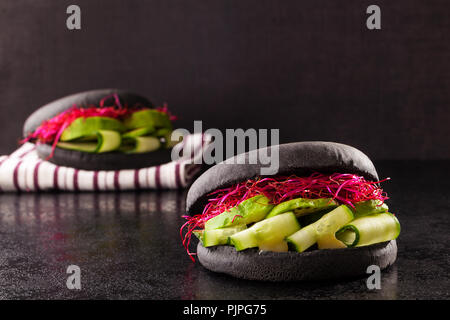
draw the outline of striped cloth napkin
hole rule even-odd
[[[183,149],[183,157],[175,161],[160,165],[138,169],[112,170],[106,171],[95,171],[81,170],[69,167],[59,166],[39,158],[34,143],[25,143],[10,155],[0,156],[0,192],[15,192],[26,191],[31,192],[51,190],[76,191],[98,191],[121,190],[152,189],[176,189],[186,187],[201,169],[201,161],[194,161],[201,159],[205,145],[209,142],[209,138],[205,135],[197,133],[186,136],[183,141],[174,147],[178,153]]]

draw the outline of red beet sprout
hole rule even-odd
[[[373,200],[379,200],[381,205],[388,198],[378,184],[390,179],[389,178],[379,181],[366,181],[364,177],[352,174],[347,174],[335,173],[330,175],[326,175],[318,173],[314,173],[308,177],[288,176],[283,176],[267,178],[259,178],[251,179],[228,188],[220,189],[208,194],[213,198],[209,198],[202,213],[192,216],[182,216],[188,220],[180,229],[180,235],[182,239],[182,243],[192,260],[195,253],[189,252],[189,246],[193,232],[203,228],[206,222],[219,214],[236,206],[245,200],[258,195],[263,195],[270,199],[270,203],[275,205],[296,198],[306,198],[310,199],[327,198],[332,198],[341,204],[345,204],[354,207],[354,203],[362,201]]]

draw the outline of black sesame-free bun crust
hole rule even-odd
[[[373,181],[378,181],[378,174],[371,160],[361,151],[353,147],[343,144],[331,142],[314,141],[283,144],[279,145],[279,169],[277,175],[288,175],[295,174],[299,176],[310,174],[315,171],[326,174],[335,172],[357,174],[363,176],[367,179]],[[232,185],[260,175],[260,169],[268,166],[261,163],[249,164],[252,155],[259,150],[255,150],[250,152],[241,154],[220,163],[212,167],[202,174],[192,185],[188,192],[186,204],[188,213],[194,215],[203,211],[203,208],[207,201],[207,194],[218,189],[231,186]],[[269,147],[269,155],[272,147]],[[245,157],[245,161],[241,160]]]
[[[127,154],[119,152],[113,152],[98,154],[56,148],[53,156],[49,158],[51,151],[51,146],[46,144],[38,144],[36,149],[39,157],[60,166],[63,166],[86,170],[110,170],[135,169],[163,164],[171,161],[171,151],[167,149],[163,149],[152,152],[139,154]],[[23,135],[25,137],[39,127],[41,123],[76,105],[78,107],[84,108],[92,106],[100,107],[99,104],[101,100],[106,98],[104,106],[110,106],[114,104],[114,99],[113,95],[116,94],[122,106],[132,107],[139,106],[153,107],[153,104],[146,98],[130,92],[118,89],[99,89],[74,94],[62,98],[47,104],[38,109],[27,118],[23,127]]]
[[[395,262],[397,255],[397,245],[395,240],[389,241],[361,247],[337,249],[326,249],[307,251],[302,253],[292,252],[278,252],[260,251],[255,248],[237,252],[233,246],[219,246],[204,248],[200,242],[197,247],[197,257],[201,264],[207,269],[214,272],[227,274],[242,279],[268,281],[305,281],[339,279],[367,275],[367,267],[371,265],[379,266],[382,271],[387,268]]]

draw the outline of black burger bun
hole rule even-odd
[[[171,157],[170,150],[163,149],[152,152],[140,154],[126,154],[118,152],[113,152],[100,154],[96,154],[58,148],[55,149],[54,155],[50,158],[51,150],[51,146],[46,144],[38,144],[36,149],[39,157],[60,166],[63,166],[86,170],[109,170],[134,169],[163,164],[171,161]],[[26,137],[40,126],[43,122],[76,105],[77,107],[84,108],[94,106],[99,107],[100,100],[105,99],[104,104],[105,107],[113,105],[116,94],[122,106],[131,108],[137,106],[153,107],[153,104],[146,98],[140,95],[124,90],[110,88],[106,89],[91,90],[70,95],[51,102],[41,107],[31,114],[26,120],[23,127],[23,135]]]
[[[76,168],[82,170],[112,170],[133,169],[137,169],[164,164],[171,161],[171,151],[166,149],[161,149],[147,153],[143,153],[129,154],[118,152],[98,153],[100,154],[83,152],[73,150],[69,150],[60,148],[56,148],[52,157],[47,160],[57,165]],[[52,150],[52,146],[45,144],[37,144],[36,149],[38,156],[42,159],[47,159],[50,155]]]
[[[366,274],[367,266],[376,265],[383,269],[387,268],[395,262],[397,255],[397,249],[396,240],[361,247],[337,249],[326,249],[306,251],[301,253],[295,252],[276,252],[260,251],[256,248],[238,251],[232,246],[224,245],[205,248],[199,241],[197,248],[197,256],[200,263],[206,268],[214,272],[223,273],[239,278],[253,280],[280,281],[297,281],[335,279],[339,278],[354,277]],[[348,173],[360,175],[371,181],[378,181],[378,174],[371,160],[361,151],[348,145],[332,142],[313,141],[284,144],[279,145],[279,169],[277,175],[290,175],[305,176],[317,171],[324,174],[341,173]],[[242,154],[214,166],[201,175],[192,185],[187,196],[187,210],[190,215],[200,214],[203,210],[210,192],[236,184],[261,175],[260,169],[268,164],[261,163],[251,164],[247,160],[251,158],[251,152]]]

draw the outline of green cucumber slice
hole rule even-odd
[[[293,211],[297,217],[305,215],[328,208],[338,207],[338,203],[331,198],[310,199],[302,198],[298,198],[291,200],[280,203],[273,208],[266,218],[269,218],[288,211]]]
[[[295,233],[287,237],[286,240],[290,248],[298,252],[302,252],[306,250],[317,242],[317,233],[313,225],[309,225],[304,227]]]
[[[60,137],[60,141],[70,141],[87,136],[91,136],[95,135],[97,131],[104,130],[116,131],[121,132],[125,131],[125,126],[118,120],[113,118],[94,116],[96,117],[80,118],[73,121],[63,132]]]
[[[99,147],[96,152],[100,153],[113,151],[118,149],[120,147],[122,139],[120,133],[116,131],[106,130],[99,130],[97,133]]]
[[[349,247],[363,246],[396,239],[400,233],[400,224],[397,218],[392,213],[383,213],[379,214],[374,214],[356,219],[350,223],[345,225],[335,233],[336,238]]]
[[[235,248],[238,251],[244,250],[249,248],[258,247],[258,243],[257,239],[253,230],[249,228],[249,229],[244,230],[237,233],[229,237],[230,241],[230,245],[231,243]]]
[[[345,205],[341,205],[341,206],[326,214],[320,219],[314,223],[314,227],[319,237],[322,235],[333,234],[340,228],[354,219],[354,215],[351,209]]]
[[[123,121],[127,129],[134,129],[144,127],[164,128],[168,128],[172,129],[172,125],[168,115],[162,112],[158,111],[154,109],[147,109],[134,112],[127,118]]]
[[[256,223],[249,228],[253,230],[258,241],[258,243],[273,244],[278,243],[283,240],[288,236],[296,232],[301,228],[293,212],[287,212],[271,218],[265,219],[261,221]]]
[[[218,245],[222,245],[229,244],[229,237],[236,233],[241,231],[247,229],[247,227],[244,223],[243,225],[239,225],[226,228],[219,229],[207,230],[203,231],[202,236],[202,242],[204,247],[208,247]]]
[[[303,252],[316,243],[321,238],[333,234],[340,228],[354,219],[354,215],[351,209],[344,205],[341,205],[323,216],[315,222],[301,229],[287,238],[288,242],[293,249],[299,252]]]
[[[155,132],[155,128],[153,126],[149,126],[149,127],[138,128],[130,131],[125,132],[122,136],[124,138],[132,138],[149,135]]]
[[[205,224],[205,230],[217,229],[241,224],[247,224],[259,221],[265,218],[267,214],[273,207],[273,205],[269,204],[270,200],[263,195],[259,195],[248,199],[242,202],[238,205],[208,220]]]
[[[230,243],[234,245],[237,251],[240,251],[249,248],[260,246],[260,245],[265,248],[278,246],[285,238],[287,236],[294,233],[300,229],[300,227],[295,216],[291,211],[274,217],[257,222],[249,228],[230,236]]]
[[[117,150],[121,144],[121,137],[120,133],[116,131],[106,130],[100,130],[96,132],[97,142],[58,142],[57,147],[65,149],[91,153],[101,153],[113,151]]]

